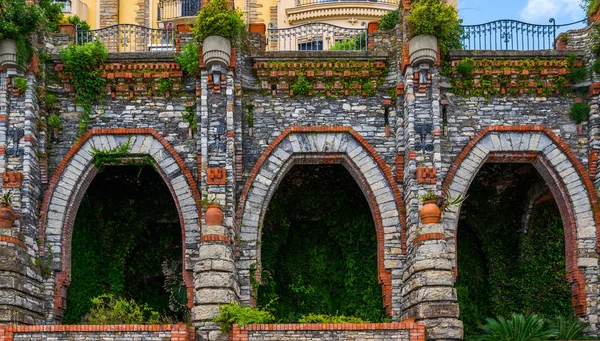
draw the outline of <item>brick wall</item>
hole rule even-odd
[[[56,325],[34,326],[0,326],[0,341],[11,341],[22,340],[35,341],[54,340],[58,341],[77,340],[91,341],[102,340],[130,340],[135,341],[139,340],[150,341],[191,341],[195,340],[195,328],[181,324],[175,325]]]

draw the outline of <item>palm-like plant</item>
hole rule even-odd
[[[579,340],[583,339],[583,331],[589,327],[589,323],[584,323],[578,318],[574,316],[570,318],[566,318],[562,316],[559,316],[551,322],[551,326],[554,330],[556,334],[555,340]]]
[[[491,318],[486,319],[487,323],[481,327],[483,334],[469,338],[470,341],[542,341],[550,340],[557,335],[553,329],[548,328],[543,318],[536,314],[529,315],[525,316],[521,314],[517,314],[513,313],[509,319],[500,316],[495,319]]]

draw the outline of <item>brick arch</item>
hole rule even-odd
[[[270,200],[280,182],[294,164],[341,164],[346,168],[357,182],[368,202],[375,222],[378,247],[378,266],[379,280],[382,286],[386,311],[390,315],[399,315],[399,309],[392,310],[392,296],[400,298],[400,293],[391,293],[400,288],[401,274],[392,278],[392,270],[400,266],[405,250],[405,211],[399,190],[389,168],[381,157],[365,139],[349,127],[337,127],[316,126],[312,127],[294,127],[285,130],[268,146],[253,167],[240,197],[237,213],[237,233],[241,240],[240,256],[237,260],[240,282],[242,288],[241,301],[248,304],[252,303],[250,292],[250,266],[255,263],[260,264],[260,229]]]
[[[193,307],[193,262],[191,254],[199,245],[201,209],[200,204],[200,194],[195,180],[183,160],[166,140],[152,128],[139,129],[113,128],[115,129],[90,129],[73,145],[56,170],[45,193],[40,214],[40,240],[52,248],[42,247],[40,251],[51,250],[52,263],[51,267],[54,272],[54,279],[47,282],[55,289],[53,315],[54,319],[62,315],[67,288],[70,284],[71,268],[71,240],[74,221],[83,196],[98,171],[92,162],[92,147],[105,150],[116,147],[130,138],[131,143],[130,154],[135,155],[148,155],[155,161],[154,166],[167,185],[175,202],[181,224],[183,259],[183,276],[187,290],[189,307]]]
[[[531,163],[541,175],[548,186],[558,206],[562,218],[565,235],[565,251],[568,279],[572,289],[572,302],[578,316],[589,316],[590,312],[595,315],[595,309],[588,311],[588,307],[595,307],[595,287],[598,281],[595,274],[598,270],[598,245],[599,211],[595,190],[581,163],[566,144],[546,126],[490,126],[482,130],[467,144],[451,166],[444,182],[452,196],[466,194],[471,183],[476,176],[480,168],[485,162],[508,163]],[[444,218],[444,228],[450,245],[450,249],[456,262],[456,232],[460,211],[460,207],[453,212],[448,212]]]

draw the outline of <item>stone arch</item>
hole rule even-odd
[[[196,182],[183,160],[166,140],[152,128],[139,129],[113,128],[115,129],[90,129],[73,145],[56,170],[45,193],[42,205],[40,219],[40,240],[51,247],[43,246],[40,251],[51,250],[51,267],[55,274],[48,282],[54,289],[53,311],[48,313],[55,319],[60,316],[66,299],[66,290],[70,283],[71,269],[71,239],[76,215],[82,199],[98,170],[93,164],[92,147],[107,150],[116,147],[130,138],[130,153],[134,156],[150,156],[155,161],[154,166],[169,188],[177,209],[181,225],[182,239],[183,276],[187,290],[189,307],[193,307],[193,265],[192,254],[199,246],[201,209],[199,205],[200,195]]]
[[[548,186],[558,206],[562,218],[565,235],[565,249],[567,277],[572,289],[572,303],[578,316],[596,315],[595,309],[587,309],[596,305],[595,290],[598,280],[596,276],[598,269],[598,234],[599,210],[594,188],[581,163],[564,142],[548,128],[543,126],[491,126],[482,130],[466,145],[449,170],[444,183],[452,196],[465,194],[480,168],[485,162],[508,163],[531,163],[541,175]],[[444,227],[451,251],[456,263],[456,232],[460,210],[459,206],[454,212],[448,212],[444,218]],[[589,320],[595,321],[596,317]]]
[[[296,164],[342,164],[350,173],[357,182],[368,202],[375,222],[378,248],[378,266],[379,280],[382,286],[386,311],[389,315],[400,316],[399,300],[392,301],[392,297],[400,297],[402,265],[406,236],[403,226],[405,226],[405,209],[397,186],[389,168],[381,157],[365,139],[349,127],[295,127],[287,129],[268,146],[256,163],[247,180],[241,195],[237,213],[237,233],[241,241],[240,254],[237,260],[241,289],[241,301],[248,304],[252,303],[250,281],[250,269],[252,264],[260,264],[260,228],[270,201],[278,185],[291,167]]]

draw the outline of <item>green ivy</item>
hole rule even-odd
[[[282,181],[269,206],[262,230],[261,258],[262,262],[261,282],[258,288],[257,306],[266,309],[283,322],[297,322],[301,316],[312,313],[317,314],[355,316],[366,321],[379,322],[385,317],[377,270],[377,247],[374,223],[368,204],[353,178],[342,166],[295,166]]]
[[[93,103],[99,99],[104,92],[105,86],[105,81],[102,77],[100,66],[105,63],[108,57],[108,53],[106,48],[100,41],[97,40],[83,45],[71,45],[60,52],[60,56],[64,66],[64,73],[68,75],[72,76],[72,81],[77,95],[76,100],[76,104],[84,108],[79,121],[79,137],[88,129],[88,123],[92,108]]]
[[[380,22],[380,30],[390,30],[395,28],[400,22],[400,18],[399,9],[398,9],[388,12],[381,17]]]
[[[104,294],[112,294],[128,301],[134,299],[140,306],[145,304],[162,315],[182,320],[187,304],[186,288],[182,286],[181,264],[182,246],[181,229],[176,207],[170,192],[161,178],[152,167],[120,166],[107,168],[94,179],[82,201],[76,217],[73,230],[71,283],[67,292],[67,303],[63,319],[64,324],[79,324],[93,306],[92,299]],[[175,278],[170,279],[175,270]],[[172,303],[172,297],[177,301]]]
[[[309,94],[310,90],[312,90],[312,86],[310,82],[303,76],[299,76],[296,80],[294,84],[291,85],[291,89],[293,90],[296,95],[303,95],[305,96]]]

